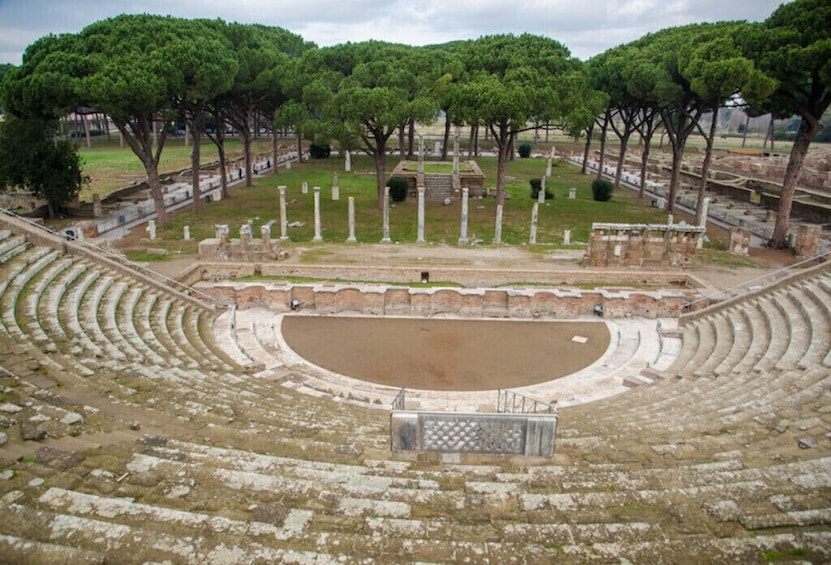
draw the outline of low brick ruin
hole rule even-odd
[[[705,231],[705,227],[682,224],[633,224],[611,223],[593,223],[588,250],[584,259],[584,265],[595,267],[682,267],[690,264],[700,246]]]
[[[271,240],[270,231],[275,222],[271,221],[261,227],[261,238],[257,239],[252,237],[252,226],[248,224],[243,224],[240,229],[240,239],[228,239],[228,224],[215,225],[216,237],[203,240],[199,243],[199,256],[201,260],[214,261],[274,261],[285,257],[287,252],[283,250],[279,240]]]

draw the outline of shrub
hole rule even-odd
[[[612,183],[604,179],[596,179],[591,183],[592,192],[594,200],[603,202],[608,201],[612,198],[613,188]]]
[[[323,145],[311,144],[309,148],[310,159],[326,159],[330,158],[331,148],[329,145]]]
[[[539,194],[540,189],[541,191],[542,182],[540,178],[532,178],[529,182],[531,186],[531,198],[537,201]],[[545,200],[553,199],[554,197],[553,193],[546,188],[545,195]]]
[[[390,197],[393,202],[402,202],[406,200],[407,195],[409,188],[409,183],[407,179],[400,177],[393,177],[389,180],[388,184],[390,188]]]
[[[519,145],[518,150],[520,158],[529,158],[531,154],[532,150],[532,145],[528,143],[524,143]]]

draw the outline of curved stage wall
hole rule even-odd
[[[294,301],[296,309],[323,314],[350,313],[377,316],[414,316],[425,317],[449,315],[470,318],[482,317],[571,319],[599,315],[612,318],[633,316],[645,318],[678,317],[688,297],[683,291],[595,290],[532,288],[510,289],[426,288],[381,285],[324,283],[315,284],[217,282],[197,284],[200,290],[238,308],[263,307],[275,312],[290,312]]]

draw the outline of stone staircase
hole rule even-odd
[[[831,557],[831,381],[828,304],[831,286],[827,269],[684,323],[658,331],[682,335],[649,348],[641,337],[657,330],[643,326],[636,335],[621,324],[616,346],[600,372],[651,365],[656,378],[617,396],[561,408],[556,455],[550,460],[454,454],[394,454],[389,450],[388,413],[327,394],[303,394],[288,385],[305,379],[304,368],[281,347],[278,327],[258,322],[240,327],[244,312],[234,321],[99,262],[0,232],[0,257],[0,431],[0,561],[19,563],[143,563],[156,562],[411,563],[760,562],[778,561],[827,562]],[[232,355],[216,344],[234,338],[239,352]]]
[[[431,201],[443,201],[448,198],[453,199],[455,196],[453,188],[453,174],[424,174],[425,199]]]

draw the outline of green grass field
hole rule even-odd
[[[112,141],[108,141],[105,136],[93,138],[93,143],[91,148],[81,147],[79,152],[83,165],[84,174],[89,175],[90,183],[84,186],[79,196],[80,200],[90,202],[94,193],[102,197],[118,189],[146,179],[146,174],[142,163],[126,145],[121,148],[114,134]],[[166,142],[159,165],[160,172],[172,172],[190,167],[192,146],[184,146],[184,138],[171,138]],[[203,138],[200,151],[202,164],[218,160],[215,144]],[[228,160],[242,157],[242,148],[238,139],[232,138],[226,141],[226,153]],[[265,140],[256,140],[254,144],[254,152],[270,151],[271,143]],[[290,144],[293,140],[287,140],[284,145]]]
[[[377,206],[373,163],[367,156],[355,155],[351,173],[344,173],[342,160],[337,157],[294,165],[291,170],[258,178],[253,188],[237,187],[232,190],[231,198],[205,206],[197,215],[190,210],[172,214],[169,226],[158,228],[156,246],[182,253],[196,253],[199,239],[214,237],[214,224],[229,224],[232,236],[236,238],[240,224],[252,220],[258,237],[259,226],[271,220],[279,220],[278,184],[287,186],[287,221],[305,223],[303,227],[289,228],[290,241],[286,245],[311,243],[314,235],[313,186],[321,186],[322,235],[326,243],[344,242],[348,236],[347,200],[350,195],[355,198],[357,240],[364,243],[378,243],[382,237],[382,215]],[[610,202],[594,202],[589,185],[594,176],[582,175],[577,167],[563,163],[555,168],[547,186],[556,196],[540,207],[537,241],[540,249],[562,245],[564,229],[572,229],[572,241],[587,241],[592,222],[631,222],[660,223],[666,221],[666,214],[650,207],[650,202],[640,200],[629,190],[617,191]],[[532,206],[529,179],[545,175],[545,159],[518,159],[508,164],[506,174],[512,179],[505,185],[509,196],[505,203],[503,219],[503,242],[510,245],[526,244],[529,237]],[[459,240],[461,202],[457,200],[450,205],[428,203],[426,208],[425,235],[429,242],[455,244]],[[417,199],[409,198],[403,202],[390,205],[391,240],[410,244],[417,239]],[[494,235],[495,199],[470,199],[468,238],[490,244]],[[486,187],[495,185],[496,157],[476,159],[486,176]],[[331,200],[331,188],[334,172],[338,173],[340,200]],[[184,225],[189,225],[193,242],[182,241]],[[569,187],[577,188],[577,199],[568,200]],[[309,185],[309,194],[302,194],[301,185],[305,180]],[[390,157],[387,169],[392,169],[398,157]],[[271,237],[279,237],[279,228],[274,226]]]

